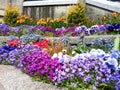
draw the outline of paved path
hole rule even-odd
[[[59,88],[55,86],[40,82],[34,81],[32,81],[30,77],[28,75],[24,74],[19,70],[12,66],[6,65],[0,65],[0,90],[66,90],[62,88]]]
[[[5,89],[1,83],[0,84],[0,90],[5,90]]]

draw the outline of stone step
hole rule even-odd
[[[59,87],[48,84],[42,82],[34,81],[27,75],[23,73],[19,70],[12,66],[8,65],[0,65],[0,90],[66,90],[63,88],[59,88]]]

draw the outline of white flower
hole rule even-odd
[[[117,59],[113,58],[110,58],[110,56],[106,62],[111,65],[114,65],[116,69],[118,66],[118,64]]]
[[[74,51],[72,51],[72,55],[76,54],[76,52]]]
[[[57,53],[54,53],[52,57],[52,59],[55,58],[57,58],[58,54],[57,56]]]
[[[62,58],[63,57],[63,53],[61,52],[58,53],[58,58]]]

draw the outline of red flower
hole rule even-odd
[[[53,27],[49,26],[46,26],[47,29],[48,27],[48,29]]]
[[[50,44],[50,41],[48,40],[43,40],[39,42],[33,42],[33,44],[39,46],[41,48],[48,48],[48,44]]]
[[[100,27],[102,25],[103,24],[98,24],[96,25]]]
[[[13,47],[18,45],[19,43],[20,45],[20,40],[11,40],[8,42],[9,46]]]

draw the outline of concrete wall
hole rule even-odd
[[[51,17],[51,18],[63,16],[66,16],[66,14],[68,10],[70,5],[72,4],[76,4],[78,0],[45,0],[41,1],[27,1],[23,3],[23,8],[24,6],[23,13],[26,13],[29,17],[33,17],[34,19],[34,17],[38,19],[41,18]]]
[[[24,7],[23,12],[27,14],[31,17],[36,17],[37,19],[43,17],[43,18],[48,17],[50,17],[54,18],[55,17],[59,17],[63,15],[66,16],[67,12],[69,8],[72,3],[76,4],[77,2],[77,0],[67,0],[69,1],[61,0],[55,0],[57,1],[51,0],[47,0],[49,1],[38,1],[38,3],[36,2],[24,2],[23,5]],[[98,17],[105,15],[109,13],[109,14],[113,12],[113,11],[120,12],[120,2],[115,2],[104,0],[82,0],[82,3],[83,1],[86,5],[86,11],[87,15],[91,18],[90,19],[97,21]],[[57,2],[58,1],[60,2]]]
[[[97,21],[98,17],[108,14],[111,14],[113,11],[120,12],[120,2],[115,2],[104,0],[86,0],[86,11],[87,15],[91,18],[90,19]]]
[[[66,12],[68,11],[69,6],[68,5],[66,6],[49,6],[45,7],[47,6],[37,7],[24,7],[23,12],[24,13],[26,13],[29,17],[38,18],[36,19],[49,17],[53,18],[62,16],[66,16]]]
[[[88,16],[91,20],[97,21],[99,17],[101,17],[107,14],[111,14],[113,12],[111,11],[106,10],[102,8],[101,8],[88,4],[86,6],[86,12]]]

